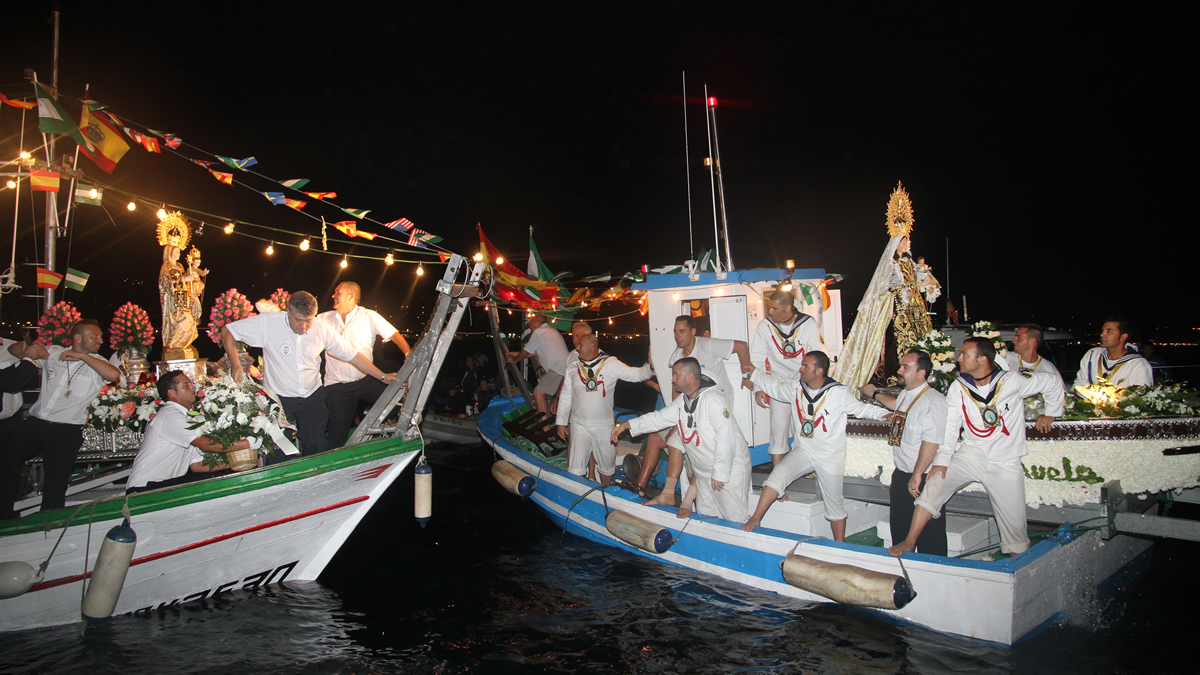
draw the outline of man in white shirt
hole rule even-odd
[[[889,442],[893,451],[894,470],[891,477],[889,524],[893,542],[900,542],[907,538],[913,515],[915,499],[920,493],[938,449],[943,444],[946,424],[946,406],[944,396],[930,386],[927,381],[933,367],[930,356],[923,351],[911,350],[900,360],[897,373],[904,388],[897,396],[882,393],[872,384],[863,385],[862,392],[893,411]],[[948,553],[945,519],[938,518],[926,526],[917,541],[917,552],[944,556]]]
[[[356,412],[362,402],[373,405],[387,387],[381,380],[366,377],[364,372],[331,354],[327,354],[324,379],[329,417],[327,440],[330,448],[340,447],[346,443]],[[375,311],[360,306],[361,288],[356,282],[346,281],[337,285],[332,296],[335,309],[321,314],[317,317],[344,338],[365,358],[373,362],[373,349],[376,337],[395,343],[406,357],[410,354],[411,348],[395,327]]]
[[[601,351],[595,334],[586,334],[580,339],[577,357],[565,376],[556,418],[559,438],[570,439],[568,466],[569,473],[580,476],[587,474],[589,462],[593,460],[599,474],[599,483],[606,485],[611,483],[615,467],[616,447],[610,440],[614,417],[614,398],[617,381],[641,382],[649,378],[652,373],[648,363],[640,368],[631,367]]]
[[[765,318],[757,327],[750,353],[753,365],[783,380],[797,380],[802,360],[806,353],[822,349],[817,321],[810,316],[795,310],[793,296],[787,291],[775,290],[764,299]],[[770,437],[768,451],[774,465],[778,464],[790,448],[788,441],[794,432],[791,428],[790,402],[773,399],[760,390],[755,392],[755,399],[759,406],[770,409]]]
[[[303,454],[309,455],[325,451],[328,447],[325,435],[329,416],[320,371],[320,357],[322,352],[343,360],[376,379],[388,382],[395,381],[395,374],[385,374],[326,323],[316,321],[317,301],[310,293],[299,291],[291,295],[287,311],[261,314],[227,324],[222,328],[221,341],[230,363],[230,374],[239,384],[245,376],[237,355],[237,342],[262,348],[265,363],[264,385],[278,395],[287,417],[295,423]],[[270,462],[279,458],[267,458]]]
[[[85,319],[76,323],[71,332],[72,347],[51,346],[46,348],[47,357],[38,363],[42,370],[42,386],[38,402],[31,408],[29,417],[17,422],[0,452],[0,520],[16,517],[12,509],[19,488],[21,464],[41,453],[45,474],[41,511],[64,507],[66,491],[82,441],[82,429],[87,420],[88,408],[95,396],[106,383],[116,383],[120,377],[119,370],[97,355],[103,341],[103,333],[96,321]]]
[[[1057,375],[1061,386],[1063,387],[1061,374],[1053,364],[1038,354],[1044,338],[1044,332],[1038,324],[1027,323],[1017,328],[1013,341],[1014,349],[1006,354],[1004,361],[1010,371],[1021,373],[1039,372]],[[1025,405],[1031,419],[1035,412],[1039,420],[1044,410],[1044,399],[1040,394],[1026,399]]]
[[[569,356],[565,341],[560,333],[549,325],[543,315],[535,313],[529,319],[531,334],[524,348],[518,352],[506,352],[507,363],[515,363],[535,355],[545,373],[539,380],[534,392],[537,410],[545,415],[549,409],[547,397],[556,395],[562,382]]]
[[[715,515],[734,522],[742,522],[748,514],[751,467],[748,446],[733,416],[728,401],[711,378],[703,374],[698,360],[693,357],[682,357],[672,365],[672,385],[678,396],[664,408],[617,425],[612,429],[610,440],[615,444],[621,433],[627,430],[634,436],[669,427],[676,429],[686,450],[692,482],[677,515],[681,518],[690,517],[693,499],[697,513],[704,515]]]
[[[784,380],[764,371],[755,370],[752,376],[753,382],[772,397],[787,401],[791,409],[793,427],[797,432],[793,447],[773,469],[764,483],[755,512],[741,529],[750,532],[757,527],[768,509],[790,484],[802,476],[815,471],[825,510],[824,516],[830,524],[835,540],[844,542],[848,515],[844,509],[843,484],[845,465],[847,415],[852,414],[861,419],[883,419],[890,414],[883,409],[858,400],[848,387],[828,377],[829,359],[823,351],[812,351],[802,359],[798,380]]]
[[[163,403],[147,427],[127,482],[126,494],[178,485],[203,478],[199,475],[227,469],[225,463],[210,468],[203,463],[202,452],[223,453],[260,446],[263,439],[239,439],[226,448],[207,436],[200,434],[198,428],[191,428],[196,421],[188,415],[196,400],[196,386],[186,374],[178,370],[165,372],[157,379],[158,394]]]
[[[960,375],[950,386],[946,396],[947,412],[945,443],[938,448],[926,486],[918,498],[907,538],[888,549],[891,555],[898,556],[913,551],[923,530],[931,519],[939,517],[941,508],[960,489],[973,482],[980,482],[987,492],[1000,533],[1002,553],[1019,555],[1030,547],[1026,527],[1025,477],[1021,459],[1028,452],[1025,435],[1024,398],[1039,393],[1044,396],[1048,421],[1038,420],[1038,431],[1049,431],[1051,422],[1063,412],[1064,395],[1057,375],[1036,372],[1018,373],[1002,370],[995,366],[995,349],[990,339],[969,337],[962,345],[958,359]],[[955,447],[961,433],[962,444]]]
[[[1131,330],[1127,320],[1119,315],[1105,318],[1100,335],[1100,346],[1089,350],[1081,360],[1079,369],[1075,382],[1075,386],[1095,384],[1100,378],[1105,378],[1112,384],[1119,387],[1153,384],[1153,371],[1149,362],[1138,352],[1129,348],[1128,342]]]
[[[2,446],[16,418],[14,417],[23,404],[23,391],[33,385],[38,380],[39,374],[37,362],[48,357],[45,346],[36,342],[32,344],[0,338],[3,347],[0,351],[0,392],[4,392],[0,398],[0,446]]]

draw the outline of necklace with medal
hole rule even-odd
[[[72,381],[74,376],[80,371],[84,364],[81,361],[79,365],[73,373],[68,365],[67,368],[67,387],[63,398],[70,398],[72,395]]]
[[[595,359],[590,363],[580,360],[577,367],[579,378],[584,384],[587,391],[591,392],[599,388],[603,387],[603,381],[598,379],[598,375],[606,363],[608,355],[602,354]],[[602,391],[602,395],[606,397],[606,387]]]
[[[801,391],[802,395],[807,403],[807,417],[800,403],[800,397],[797,397],[795,401],[799,418],[801,423],[799,432],[802,437],[810,439],[814,437],[815,429],[815,422],[813,419],[816,410],[820,409],[824,399],[830,388],[825,388],[817,393],[821,396],[814,402],[814,398],[809,396],[808,392],[804,389],[802,384]]]
[[[981,418],[985,426],[985,430],[977,430],[970,423],[970,419],[965,416],[965,402],[964,406],[964,417],[976,435],[981,435],[981,432],[986,431],[981,437],[990,436],[995,429],[1002,424],[1002,418],[994,402],[1003,384],[1003,373],[995,376],[999,379],[992,390],[986,397],[982,397],[969,387],[966,388],[970,397],[980,412]]]
[[[891,446],[900,446],[907,416],[920,399],[931,387],[930,388],[927,384],[902,413],[899,409],[899,403],[897,400],[897,409],[893,412],[892,424],[889,432],[888,443]]]
[[[803,348],[796,349],[795,340],[795,334],[801,324],[799,317],[793,316],[794,324],[790,330],[785,332],[778,324],[768,318],[769,323],[773,329],[775,335],[772,336],[772,341],[779,352],[786,358],[791,358],[802,357],[804,352]]]

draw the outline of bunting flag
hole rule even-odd
[[[78,291],[83,291],[86,285],[90,275],[68,267],[64,281],[64,287]]]
[[[81,148],[82,152],[101,169],[108,173],[112,173],[117,163],[129,151],[129,146],[121,136],[119,130],[112,124],[98,115],[93,115],[86,104],[81,111],[80,131],[91,143],[91,149]]]
[[[400,218],[400,219],[384,224],[384,226],[402,233],[406,233],[415,226],[411,221],[405,218]]]
[[[77,183],[75,188],[74,199],[77,203],[101,206],[102,204],[103,188],[96,186],[81,183]]]
[[[290,199],[285,199],[285,205],[292,208],[296,210],[300,210],[304,208],[308,203],[305,201]]]
[[[172,134],[162,134],[163,142],[168,148],[177,149],[181,146],[182,142],[181,138]]]
[[[438,251],[439,261],[444,263],[450,260],[451,255],[448,253],[442,251]]]
[[[159,153],[161,152],[158,141],[156,138],[145,136],[141,136],[141,143],[148,152]]]
[[[127,136],[136,142],[141,145],[143,136],[135,130],[128,127],[122,127]]]
[[[529,256],[527,266],[527,274],[531,277],[543,281],[550,281],[554,276],[539,256],[532,234],[529,239]]]
[[[163,133],[153,129],[147,128],[146,131],[152,135],[156,137],[162,137]]]
[[[823,306],[823,311],[828,311],[831,307],[831,298],[826,287],[831,280],[827,279],[818,284],[818,288]]]
[[[357,230],[355,221],[341,221],[333,224],[333,226],[347,236],[352,238],[359,237],[369,240],[373,240],[376,236],[375,234]]]
[[[228,157],[218,155],[214,155],[218,159],[230,167],[245,171],[247,167],[257,164],[257,160],[253,157],[249,157],[244,159],[239,160]]]
[[[290,180],[278,181],[284,186],[298,191],[310,182],[310,179],[288,179]]]
[[[89,99],[83,99],[81,102],[92,111],[100,111],[108,108],[108,106],[97,101]]]
[[[592,296],[592,290],[585,287],[586,288],[579,288],[572,292],[566,303],[568,305],[575,305],[583,302]]]
[[[805,305],[812,306],[815,302],[812,288],[808,284],[798,283],[797,287],[801,294]]]
[[[217,163],[214,162],[201,160],[191,159],[192,162],[202,167],[207,168]]]
[[[361,219],[367,215],[371,210],[356,209],[352,209],[342,208],[341,210],[354,217],[358,219]]]
[[[37,288],[56,289],[63,279],[63,275],[47,269],[41,268],[36,268],[37,280]]]
[[[653,268],[650,271],[655,274],[675,274],[682,273],[685,268],[681,265],[668,265],[663,267]]]
[[[306,192],[305,194],[314,199],[318,200],[322,200],[327,198],[332,199],[337,197],[337,192]]]
[[[36,102],[10,99],[1,93],[0,94],[0,102],[18,108],[29,110],[34,108],[38,105]]]
[[[43,133],[51,133],[70,137],[80,145],[90,149],[90,144],[80,132],[78,126],[71,119],[67,112],[51,95],[48,89],[40,83],[35,83],[38,100],[39,120],[39,130]]]
[[[233,177],[232,173],[220,172],[210,169],[209,168],[210,173],[219,181],[228,185],[233,185]]]
[[[60,176],[59,172],[31,170],[30,175],[31,190],[35,191],[52,192],[58,192],[60,188]]]
[[[426,244],[435,244],[443,240],[442,238],[431,234],[413,226],[409,234],[408,245],[420,248],[426,248]]]
[[[586,277],[580,280],[580,283],[589,283],[606,282],[611,280],[611,272],[605,272],[605,273],[598,275]]]
[[[283,192],[261,192],[272,204],[281,205],[287,203]]]

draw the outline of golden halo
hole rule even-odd
[[[887,230],[890,237],[903,236],[908,236],[913,228],[914,220],[911,200],[907,192],[903,188],[899,181],[897,187],[893,192],[890,197],[886,212],[887,220]]]
[[[174,246],[181,250],[187,246],[191,236],[189,224],[179,211],[166,213],[166,218],[161,218],[157,228],[158,243],[162,246]]]

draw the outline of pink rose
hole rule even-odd
[[[136,411],[136,406],[134,402],[130,401],[120,405],[120,415],[121,419],[128,419]]]

